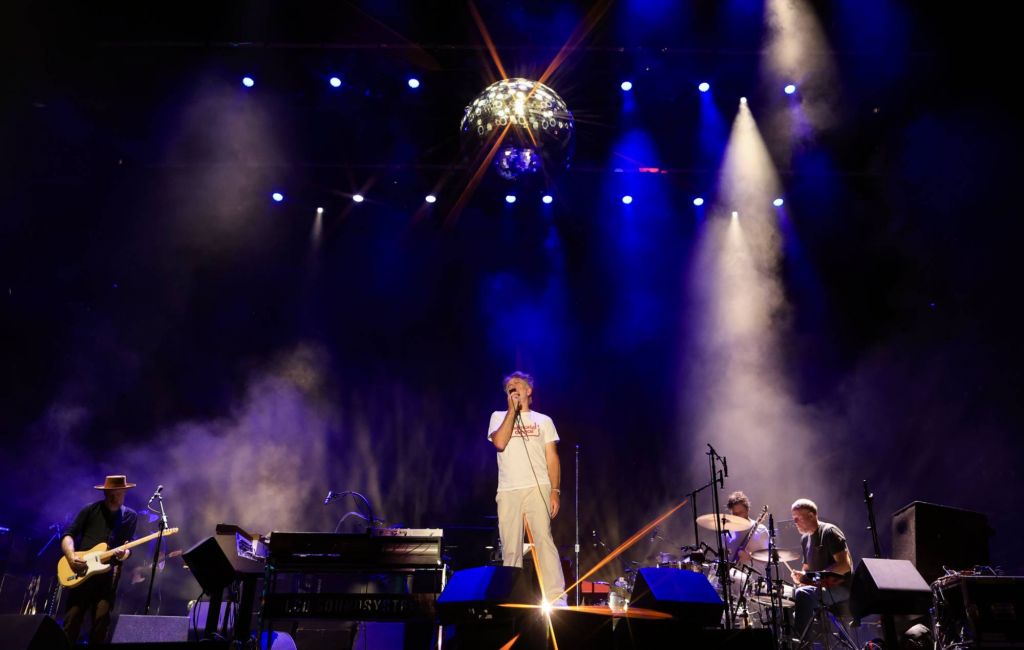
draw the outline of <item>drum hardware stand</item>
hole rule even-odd
[[[769,513],[768,529],[769,535],[768,539],[769,545],[769,561],[766,565],[766,573],[765,578],[768,590],[771,615],[771,627],[775,634],[777,648],[784,647],[785,630],[781,627],[779,614],[782,609],[782,580],[779,565],[779,557],[776,542],[776,533],[773,516]]]
[[[832,636],[834,635],[839,638],[840,646],[853,650],[859,650],[857,644],[851,637],[845,626],[825,604],[824,599],[825,590],[822,584],[822,575],[818,572],[808,572],[805,576],[809,576],[817,589],[818,605],[814,612],[814,616],[818,622],[825,650],[832,650]],[[803,647],[808,635],[814,626],[814,618],[806,626],[798,640],[797,647]],[[834,632],[829,629],[830,622]]]
[[[872,538],[874,554],[876,558],[882,558],[873,506],[874,494],[869,490],[868,483],[865,479],[863,482],[864,502],[866,505],[868,516],[868,530],[870,530]],[[897,637],[894,620],[891,615],[881,615],[880,618],[882,623],[883,633],[883,637],[886,649],[891,650],[898,647]]]

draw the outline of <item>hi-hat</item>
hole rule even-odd
[[[712,513],[698,516],[695,522],[701,527],[710,530],[716,530],[720,524],[722,532],[735,532],[744,531],[752,527],[753,523],[749,519],[729,514],[717,514]]]
[[[778,557],[779,561],[782,562],[794,561],[800,559],[800,555],[794,551],[783,549],[777,549]],[[770,561],[770,549],[761,549],[751,552],[751,557],[755,560],[766,562]]]

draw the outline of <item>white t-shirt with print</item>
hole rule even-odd
[[[520,412],[521,428],[519,421],[515,422],[512,435],[504,451],[497,453],[498,475],[498,492],[534,487],[538,483],[543,486],[551,486],[547,467],[545,449],[547,443],[560,441],[551,417],[533,410]],[[487,438],[491,440],[493,434],[500,426],[508,411],[496,411],[491,415]]]

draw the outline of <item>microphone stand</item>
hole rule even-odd
[[[48,590],[46,602],[44,604],[44,613],[52,617],[56,618],[56,609],[62,594],[62,586],[58,579],[56,585]],[[51,544],[55,542],[59,548],[63,537],[61,523],[58,521],[51,525],[50,530],[56,531],[52,535],[35,556],[37,560],[44,554]]]
[[[580,539],[579,487],[580,469],[580,443],[575,444],[575,478],[574,501],[575,529],[575,566],[575,602],[576,606],[580,606],[580,552],[581,548]]]
[[[168,527],[167,517],[164,508],[161,494],[157,491],[154,495],[158,503],[160,519],[159,520],[159,534],[156,539],[152,567],[146,602],[144,610],[144,615],[148,615],[150,610],[151,603],[154,584],[156,579],[156,573],[164,532]],[[152,499],[149,505],[148,503],[146,508],[155,513],[151,505]]]
[[[713,507],[716,517],[716,533],[719,579],[722,589],[725,602],[725,610],[728,614],[725,621],[726,630],[734,627],[732,601],[730,566],[726,559],[722,536],[722,517],[720,516],[719,487],[724,487],[724,471],[717,469],[716,460],[722,460],[723,468],[726,467],[725,459],[718,454],[710,444],[708,444],[708,452],[712,491]]]
[[[867,480],[863,480],[864,502],[866,505],[868,516],[868,528],[871,532],[874,552],[875,557],[881,559],[882,555],[878,535],[877,528],[873,506],[874,499],[874,495],[869,489]],[[883,631],[883,638],[887,649],[897,648],[897,635],[894,621],[891,615],[880,615]]]

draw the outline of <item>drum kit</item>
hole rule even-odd
[[[679,554],[661,552],[648,556],[648,561],[660,568],[668,568],[704,574],[726,603],[732,603],[731,611],[723,612],[723,624],[730,615],[733,628],[756,628],[776,625],[792,625],[794,587],[780,579],[773,567],[770,574],[775,575],[770,589],[765,569],[770,561],[771,549],[758,549],[749,553],[754,562],[746,563],[717,557],[717,552],[706,544],[702,543],[694,546],[681,546]],[[735,534],[748,533],[756,522],[735,515],[710,513],[696,517],[696,524],[706,530]],[[781,566],[788,567],[788,563],[800,559],[800,553],[787,549],[774,549]],[[627,599],[633,576],[628,575],[618,579],[615,584]]]

